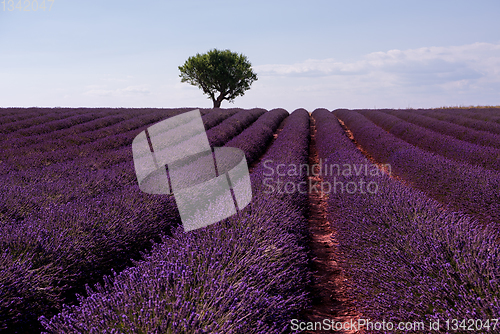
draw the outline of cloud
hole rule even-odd
[[[484,43],[476,43],[461,46],[439,47],[428,47],[405,50],[390,50],[386,52],[376,52],[365,55],[360,60],[352,62],[341,62],[331,58],[319,60],[315,59],[309,59],[302,62],[289,65],[285,64],[271,64],[255,66],[257,74],[264,77],[301,77],[330,78],[334,80],[342,80],[347,82],[352,79],[359,83],[360,78],[364,83],[382,84],[386,86],[411,87],[433,86],[448,87],[457,87],[457,82],[461,88],[483,82],[500,83],[500,44]]]
[[[92,85],[94,86],[87,86],[87,91],[82,94],[87,96],[98,97],[122,97],[142,95],[144,96],[152,94],[147,86],[129,86],[125,88],[115,89],[105,89],[105,86]]]
[[[102,77],[100,80],[102,81],[119,83],[128,82],[132,79],[134,78],[134,77],[130,75],[125,75],[127,76],[118,77],[110,76]]]
[[[310,77],[325,76],[347,74],[359,74],[364,70],[360,63],[344,63],[336,61],[331,58],[322,60],[310,59],[303,62],[290,65],[274,64],[255,66],[256,72],[260,75],[267,75],[274,76],[272,75],[285,76],[308,76]]]
[[[150,94],[150,90],[147,88],[143,86],[130,86],[123,89],[119,90],[119,92],[125,95],[148,95]]]

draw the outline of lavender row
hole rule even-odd
[[[81,168],[94,170],[105,165],[109,165],[110,160],[108,156],[116,156],[116,153],[122,152],[121,157],[132,155],[124,150],[124,145],[129,145],[138,132],[136,128],[145,128],[149,123],[162,119],[162,116],[155,114],[137,117],[128,121],[119,123],[115,129],[105,129],[101,131],[97,131],[102,138],[88,144],[61,146],[60,141],[44,141],[37,145],[38,151],[31,147],[24,149],[9,149],[1,153],[0,158],[0,175],[12,175],[18,172],[25,171],[32,171],[38,169],[46,169],[48,166],[68,163],[72,164],[76,160],[82,163]],[[113,131],[117,131],[120,129],[125,132],[107,136],[107,132]],[[74,135],[75,140],[86,140],[83,135]],[[117,163],[124,160],[114,162]],[[98,156],[96,152],[100,153]]]
[[[118,149],[108,152],[99,159],[95,157],[82,158],[54,164],[41,169],[31,169],[24,171],[12,172],[6,175],[0,176],[0,181],[3,185],[2,195],[3,199],[1,207],[7,215],[13,217],[24,217],[19,211],[19,207],[30,208],[35,212],[39,212],[39,208],[43,207],[50,203],[66,203],[75,200],[75,193],[80,194],[76,197],[90,199],[101,193],[112,192],[121,187],[134,185],[136,180],[130,147],[124,146]],[[269,114],[265,112],[257,122],[226,145],[242,149],[245,153],[249,163],[259,156],[266,147],[279,123],[288,113],[283,110],[276,110]],[[273,129],[271,132],[261,132],[260,127]],[[195,175],[200,166],[194,164],[194,172],[190,175]],[[62,193],[61,189],[72,189]],[[83,168],[90,165],[92,168]],[[242,145],[244,141],[248,145]]]
[[[16,213],[21,206],[26,213],[25,207],[37,208],[42,207],[48,203],[65,203],[74,199],[73,193],[78,193],[80,197],[91,197],[103,192],[112,191],[121,185],[135,184],[135,175],[132,160],[130,146],[119,146],[120,142],[113,138],[107,138],[115,141],[117,149],[111,148],[107,151],[103,151],[102,147],[94,147],[88,150],[89,156],[71,160],[71,156],[63,155],[64,163],[59,163],[53,160],[51,164],[42,168],[31,168],[26,170],[16,171],[11,170],[1,176],[2,182],[2,187],[6,188],[2,192],[4,198],[1,205],[3,211],[15,216],[20,216]],[[95,151],[100,152],[99,156],[95,156]],[[22,195],[28,193],[28,197]],[[46,162],[42,159],[41,163]],[[135,136],[136,132],[131,134]]]
[[[169,229],[178,218],[170,199],[166,202],[164,197],[151,201],[154,205],[149,205],[143,193],[133,194],[138,191],[135,186],[99,196],[90,201],[85,200],[85,193],[70,187],[67,181],[49,173],[41,173],[39,181],[36,177],[30,179],[42,186],[52,187],[54,191],[49,193],[32,188],[28,178],[21,176],[26,185],[12,185],[12,174],[7,175],[7,182],[2,183],[2,215],[2,222],[10,222],[10,226],[2,224],[2,241],[3,259],[8,259],[1,271],[3,287],[0,325],[16,322],[31,325],[43,309],[52,310],[63,301],[61,294],[82,284],[82,279],[86,278],[91,281],[100,278],[103,273],[102,268],[110,268],[109,262],[113,261],[116,267],[122,266],[130,259],[128,255],[143,249],[151,237]],[[46,203],[54,200],[53,196],[69,197],[62,203],[73,202],[56,206]],[[113,175],[112,171],[100,176],[111,182],[120,179],[120,175]],[[25,276],[12,275],[12,268],[23,267]],[[127,214],[126,208],[135,208],[139,210],[133,214]],[[72,165],[74,171],[82,171],[77,163]],[[87,179],[84,174],[80,181],[84,186]],[[69,172],[69,181],[74,181]],[[95,189],[86,189],[82,191],[94,191]],[[11,222],[9,218],[13,218],[18,221]],[[12,277],[19,279],[12,282]]]
[[[457,115],[469,118],[492,122],[500,123],[500,110],[498,107],[494,108],[481,108],[459,109],[440,109],[441,112],[454,115]]]
[[[16,137],[34,137],[45,134],[53,132],[59,130],[68,128],[77,125],[92,121],[100,117],[100,113],[88,112],[83,114],[79,114],[58,120],[51,121],[21,129],[18,130],[9,134],[9,136]]]
[[[65,307],[63,312],[50,320],[42,317],[42,324],[51,333],[110,333],[114,332],[181,333],[282,333],[288,325],[289,320],[299,312],[307,303],[305,288],[308,283],[307,256],[302,245],[306,231],[306,222],[301,212],[300,203],[286,200],[279,194],[265,194],[264,180],[268,168],[280,164],[298,164],[307,162],[309,114],[299,109],[287,118],[285,127],[263,159],[269,163],[267,169],[260,163],[251,176],[254,196],[250,205],[236,215],[216,224],[187,233],[177,229],[171,238],[164,238],[162,243],[155,245],[151,253],[133,267],[106,279],[103,287],[88,288],[88,297],[80,299],[80,306]]]
[[[95,146],[103,142],[109,141],[113,136],[117,135],[123,137],[127,134],[131,137],[134,135],[132,131],[146,124],[160,120],[164,118],[173,116],[185,111],[184,109],[171,109],[167,111],[160,110],[147,114],[138,114],[131,119],[124,118],[124,120],[107,127],[105,121],[103,128],[91,129],[84,127],[87,131],[83,133],[72,133],[71,128],[65,129],[69,132],[62,138],[56,138],[52,139],[44,136],[33,136],[29,139],[12,137],[12,140],[7,140],[2,146],[8,146],[2,154],[2,160],[6,161],[10,157],[18,160],[23,160],[23,155],[30,155],[31,160],[42,161],[44,158],[49,159],[53,156],[59,156],[68,159],[81,155],[86,149],[90,153],[96,150]]]
[[[82,284],[96,282],[105,274],[109,274],[111,268],[122,270],[131,257],[148,247],[150,240],[162,233],[169,233],[170,228],[179,224],[179,216],[172,196],[147,195],[138,190],[131,160],[107,170],[99,170],[88,176],[81,170],[77,177],[58,178],[50,180],[43,179],[37,184],[1,184],[0,198],[2,218],[0,244],[5,262],[0,271],[1,280],[4,288],[0,313],[7,315],[0,319],[0,327],[28,328],[25,326],[37,326],[33,322],[37,314],[49,314],[60,307],[62,302],[71,302],[71,295],[81,291]],[[76,171],[79,164],[72,161]],[[21,275],[18,268],[24,268]],[[45,178],[53,176],[48,173]]]
[[[283,120],[290,114],[285,110],[280,108],[278,109],[274,109],[264,114],[248,128],[238,136],[229,141],[225,146],[238,148],[245,151],[247,163],[250,164],[260,156],[267,147],[269,142],[271,141],[276,130]]]
[[[3,151],[0,155],[0,171],[10,165],[11,169],[18,170],[35,167],[42,167],[70,160],[81,157],[90,157],[94,156],[96,151],[103,153],[108,151],[117,149],[125,145],[130,145],[133,139],[138,133],[137,129],[142,130],[150,124],[186,111],[188,110],[185,108],[179,109],[156,110],[152,113],[144,115],[139,115],[121,122],[95,130],[78,133],[71,133],[63,138],[51,140],[39,140],[32,138],[37,144],[31,145],[24,147],[18,148],[16,144],[11,142],[9,148]],[[225,115],[218,115],[215,119],[225,118]],[[215,117],[210,117],[208,121],[213,122]],[[3,163],[7,164],[2,166]]]
[[[323,173],[323,181],[337,188],[329,193],[328,204],[328,217],[336,233],[339,251],[343,258],[339,259],[351,282],[350,290],[363,318],[369,318],[373,321],[400,322],[424,322],[426,327],[411,333],[429,333],[429,322],[441,321],[441,331],[448,332],[445,326],[447,319],[488,319],[500,312],[500,288],[498,278],[500,274],[500,248],[497,241],[500,236],[497,228],[491,225],[483,226],[469,216],[451,211],[417,190],[405,186],[385,174],[363,156],[345,134],[334,115],[324,110],[313,112],[317,130],[317,147],[320,159],[327,166],[343,166],[341,172]],[[353,185],[359,185],[361,181],[373,185],[370,192],[358,187],[355,192]],[[353,168],[350,174],[346,166]],[[362,173],[353,172],[355,167]]]
[[[500,124],[496,123],[492,121],[488,121],[477,119],[470,118],[459,115],[458,114],[441,112],[439,109],[423,110],[418,109],[411,112],[431,117],[439,120],[448,122],[474,129],[480,131],[485,131],[500,135]],[[488,117],[484,115],[486,118]]]
[[[225,120],[222,124],[216,126],[207,131],[207,135],[209,139],[210,146],[215,147],[219,147],[239,133],[244,129],[254,122],[257,118],[266,112],[266,110],[259,108],[256,108],[248,110],[243,110]]]
[[[76,135],[81,137],[81,133],[92,131],[98,134],[100,129],[114,125],[113,129],[118,132],[107,132],[108,135],[123,132],[119,127],[125,125],[130,129],[130,125],[126,122],[123,124],[116,124],[135,118],[156,114],[168,117],[183,112],[193,110],[189,108],[179,108],[175,109],[89,109],[86,114],[67,117],[63,119],[44,123],[19,130],[8,134],[8,139],[1,144],[4,149],[29,147],[37,150],[36,144],[43,142],[49,142],[53,143],[53,149],[77,144],[79,137],[75,138]],[[212,109],[204,109],[200,112],[204,115],[209,113]],[[69,109],[66,113],[70,115],[74,113],[73,109]],[[87,138],[85,142],[98,139],[99,138]],[[209,119],[212,123],[214,117]]]
[[[43,167],[43,163],[52,157],[39,158],[43,160],[38,162],[43,168],[31,168],[24,170],[12,170],[0,176],[0,184],[3,189],[0,194],[3,199],[0,203],[0,209],[10,216],[21,217],[26,216],[19,212],[21,207],[24,213],[27,207],[32,208],[35,212],[49,203],[66,203],[78,198],[91,198],[99,194],[118,189],[122,186],[133,185],[136,181],[132,153],[129,145],[133,139],[137,135],[137,131],[130,131],[130,133],[106,138],[111,145],[106,146],[102,143],[86,149],[81,147],[78,151],[87,153],[76,159],[71,159],[71,154],[54,155],[53,160],[49,160],[51,164]],[[219,124],[219,131],[223,131],[226,121]],[[255,148],[247,147],[244,151],[252,149],[255,153]],[[29,161],[34,158],[24,158]],[[208,133],[210,139],[210,129]]]
[[[0,133],[10,133],[11,136],[17,136],[19,131],[25,135],[29,136],[31,132],[35,132],[39,131],[44,132],[48,123],[53,123],[57,125],[59,120],[63,120],[68,117],[82,115],[93,114],[105,116],[110,115],[133,113],[137,114],[145,114],[162,110],[162,109],[142,108],[53,108],[49,109],[39,108],[16,109],[16,116],[5,116],[16,118],[11,122],[2,122],[0,126]],[[203,116],[204,115],[213,109],[199,109]],[[195,109],[193,108],[179,108],[186,111]],[[31,127],[33,131],[27,130]],[[166,111],[170,109],[163,109]]]
[[[242,109],[238,108],[226,109],[220,109],[218,108],[206,114],[201,118],[203,118],[203,122],[206,129],[209,129],[219,124],[227,118],[234,115],[235,114],[242,110]]]
[[[500,223],[500,178],[498,172],[456,162],[435,154],[424,151],[399,139],[377,126],[362,115],[354,111],[342,110],[334,110],[335,115],[341,119],[353,134],[356,141],[376,160],[381,163],[390,164],[394,174],[408,181],[414,186],[432,197],[457,209],[475,216],[485,223]]]
[[[83,284],[100,280],[104,274],[109,274],[111,268],[121,270],[129,263],[131,257],[137,258],[139,252],[150,246],[150,241],[162,233],[168,233],[171,228],[179,224],[179,219],[172,199],[168,196],[149,196],[141,192],[133,185],[110,193],[98,195],[93,200],[77,199],[68,203],[43,207],[23,207],[25,218],[21,220],[13,220],[1,217],[0,260],[0,329],[7,328],[12,331],[37,332],[38,325],[35,318],[42,314],[50,314],[61,308],[62,302],[71,303],[75,292],[82,292]]]
[[[102,118],[106,120],[111,116],[115,116],[114,119],[118,118],[118,122],[127,120],[134,117],[143,116],[154,114],[160,114],[169,117],[176,114],[192,110],[191,108],[152,109],[148,108],[140,109],[136,108],[132,109],[90,109],[85,114],[45,123],[35,126],[20,130],[10,134],[11,137],[21,137],[24,139],[30,139],[30,137],[41,140],[52,139],[57,139],[65,136],[69,134],[76,134],[88,131],[94,131],[107,124],[101,124]],[[82,117],[90,118],[91,122],[75,125],[75,120]],[[200,109],[202,115],[208,114],[212,109]],[[91,115],[96,115],[91,119]],[[72,112],[71,108],[68,112]]]
[[[63,130],[56,131],[53,133],[66,132],[65,136],[61,138],[52,138],[46,135],[23,137],[16,137],[8,135],[1,145],[4,148],[0,154],[0,160],[8,164],[15,165],[17,169],[22,168],[28,168],[39,165],[45,165],[49,164],[50,159],[58,156],[64,159],[71,159],[82,154],[81,148],[85,149],[82,144],[95,145],[92,141],[96,141],[100,139],[106,140],[111,133],[120,134],[127,125],[133,128],[143,125],[149,121],[154,121],[160,119],[159,115],[151,114],[147,115],[138,115],[127,120],[128,117],[122,117],[118,116],[118,122],[112,120],[109,125],[109,118],[89,122],[97,128],[87,128],[85,124],[76,127],[84,130],[87,134],[83,134],[76,131],[74,134],[71,127]],[[90,148],[91,152],[96,149]],[[173,112],[170,116],[176,115]],[[94,138],[90,135],[94,134]],[[44,162],[44,155],[46,159]]]
[[[390,133],[403,140],[426,151],[433,152],[453,160],[483,167],[489,169],[500,171],[500,149],[478,145],[462,141],[450,136],[441,134],[405,121],[389,114],[374,110],[359,110],[357,111]]]
[[[41,116],[52,112],[52,109],[43,108],[0,108],[0,124],[5,124],[22,120],[29,118]]]
[[[404,120],[440,133],[454,137],[460,140],[466,141],[477,145],[490,146],[496,148],[500,148],[500,136],[488,132],[476,130],[448,122],[437,120],[434,118],[401,110],[382,110],[385,112]]]
[[[197,136],[202,138],[207,137],[209,142],[213,145],[222,145],[238,134],[262,115],[266,111],[262,109],[242,110],[241,108],[237,113],[226,119],[220,124],[210,129],[206,133],[202,133],[190,139],[190,140],[196,140]],[[191,164],[195,158],[201,154],[196,154],[198,155],[176,162],[178,168],[182,164]],[[180,129],[179,137],[183,137],[182,129]],[[177,146],[173,145],[171,149],[175,150]],[[213,161],[209,163],[213,165]],[[179,149],[183,149],[180,146]]]
[[[0,134],[5,134],[15,132],[27,128],[34,126],[40,125],[52,121],[59,120],[76,115],[80,115],[88,113],[88,110],[84,109],[63,109],[53,108],[51,112],[37,117],[25,119],[0,125]]]
[[[237,165],[243,157],[233,151],[228,152],[223,150],[215,150],[215,154],[217,162],[216,170],[214,167],[214,157],[211,151],[205,152],[179,160],[174,163],[169,165],[169,170],[175,170],[175,181],[171,181],[172,188],[182,189],[201,184],[205,182],[213,179],[216,173],[221,174],[228,172]],[[246,163],[251,163],[262,154],[273,137],[275,131],[281,122],[289,114],[283,109],[275,109],[261,115],[251,126],[247,128],[240,134],[224,145],[226,147],[232,147],[241,149],[247,158]],[[199,187],[196,193],[191,199],[191,202],[199,202],[195,197],[213,198],[221,195],[214,192],[211,186],[203,189]],[[197,209],[200,213],[200,217],[204,215],[201,212],[211,211],[210,203],[205,203],[206,208],[199,203]],[[209,130],[208,137],[210,143],[212,135]],[[198,225],[204,225],[203,221],[198,221]],[[226,201],[223,197],[220,201]],[[196,224],[193,220],[190,224]],[[265,128],[267,131],[260,131]],[[201,137],[206,134],[200,134]],[[176,150],[175,145],[173,150]]]
[[[262,155],[273,137],[274,133],[282,121],[289,115],[287,111],[283,109],[273,109],[259,117],[252,125],[245,129],[242,133],[235,137],[224,145],[226,147],[232,147],[240,149],[245,153],[247,164],[250,164]],[[184,188],[204,182],[213,178],[214,168],[212,152],[206,152],[209,154],[202,154],[196,157],[187,158],[185,162],[177,162],[175,167],[177,183],[175,186]],[[218,159],[217,167],[218,173],[221,174],[237,165],[241,159],[237,154],[225,154],[221,152]],[[205,191],[209,193],[210,189]],[[205,197],[214,197],[208,195]],[[182,165],[182,169],[178,168]]]
[[[54,120],[63,119],[63,118],[80,114],[77,109],[70,109],[63,111],[58,108],[54,108],[50,109],[20,109],[16,114],[4,117],[14,118],[12,120],[8,120],[7,118],[5,122],[0,123],[0,134],[9,133],[31,126],[42,124],[47,121],[49,122]]]
[[[116,114],[113,110],[107,113],[100,112],[98,113],[92,113],[96,116],[80,124],[75,124],[72,118],[79,117],[84,117],[87,115],[79,115],[72,117],[68,117],[62,120],[44,123],[47,124],[52,124],[59,128],[59,130],[55,129],[43,134],[38,134],[34,132],[29,132],[31,128],[22,129],[28,133],[26,135],[22,135],[18,131],[14,133],[9,133],[6,138],[1,144],[3,149],[24,148],[34,145],[34,149],[38,143],[52,141],[58,145],[53,148],[63,147],[65,144],[65,136],[72,135],[88,131],[94,131],[138,116],[148,114],[146,113],[139,113],[129,112]]]

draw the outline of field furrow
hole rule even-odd
[[[405,121],[395,116],[373,110],[359,110],[358,112],[385,130],[408,143],[427,151],[432,152],[453,160],[493,170],[500,171],[500,150],[492,147],[483,146],[462,141],[450,136],[441,134],[428,129]]]
[[[486,318],[499,311],[499,288],[496,278],[500,273],[497,265],[500,254],[500,248],[497,241],[499,236],[497,226],[481,224],[471,216],[456,212],[429,198],[421,191],[405,186],[370,163],[345,134],[334,115],[322,110],[313,113],[317,126],[317,149],[323,164],[324,181],[331,185],[328,201],[328,219],[336,232],[341,264],[352,283],[349,290],[362,318],[367,318],[374,322],[390,321],[394,324],[411,322],[420,325],[411,333],[429,333],[429,322],[440,320],[442,327],[447,319]],[[347,117],[346,112],[338,114],[357,136],[359,127],[351,117],[363,117],[353,113]],[[376,134],[365,125],[362,131]],[[376,136],[377,140],[387,144],[382,136]]]
[[[319,156],[317,146],[317,127],[321,127],[314,116],[311,119],[310,136],[308,185],[309,209],[308,215],[309,243],[311,261],[312,279],[310,291],[311,295],[311,306],[303,312],[305,320],[312,322],[321,322],[325,319],[343,323],[356,322],[360,315],[357,311],[349,287],[351,283],[348,279],[346,273],[341,264],[343,259],[339,249],[339,243],[337,233],[330,222],[328,212],[328,206],[329,190],[323,186],[326,176],[319,167],[324,161]],[[331,114],[325,109],[317,109],[312,114],[316,115],[326,113]],[[342,332],[347,334],[359,332],[350,328]],[[319,141],[324,141],[325,137],[319,136]],[[307,331],[307,333],[318,333],[318,331]],[[320,122],[325,122],[320,118]],[[320,142],[320,146],[324,144]]]
[[[401,110],[382,110],[385,112],[409,122],[429,129],[436,132],[454,137],[460,140],[466,141],[478,145],[489,146],[500,149],[500,136],[489,132],[476,130],[444,121],[437,120],[433,118]]]
[[[466,109],[449,108],[439,109],[440,112],[443,112],[448,114],[457,115],[473,119],[483,120],[483,121],[500,123],[500,110],[497,106],[493,108],[474,108]]]
[[[433,118],[441,121],[445,121],[451,123],[481,131],[487,131],[499,135],[500,133],[500,124],[493,122],[491,118],[486,117],[485,119],[489,119],[489,121],[478,119],[469,118],[455,113],[446,113],[436,109],[424,110],[417,109],[412,111],[412,113],[415,113]]]
[[[393,174],[409,182],[416,188],[441,202],[448,204],[456,209],[475,216],[485,223],[500,224],[500,178],[498,173],[482,168],[460,163],[420,149],[388,133],[357,112],[344,110],[335,110],[335,115],[341,119],[353,134],[356,141],[372,156],[379,162],[385,164],[390,164]]]
[[[190,332],[193,328],[212,333],[281,333],[284,328],[283,319],[289,319],[306,305],[305,288],[308,282],[307,267],[307,256],[303,249],[306,224],[302,212],[304,197],[278,193],[266,193],[264,182],[266,170],[281,163],[307,163],[309,116],[304,110],[297,110],[288,117],[285,127],[262,161],[272,161],[266,168],[261,163],[252,174],[253,198],[251,204],[237,215],[209,227],[186,234],[181,230],[176,230],[171,237],[165,238],[140,262],[116,276],[108,278],[104,286],[97,287],[76,307],[69,309],[51,319],[42,319],[45,328],[54,333],[64,333],[93,327],[96,332],[113,329],[135,332],[164,333],[174,326],[178,332]],[[274,181],[298,181],[303,179],[295,177],[282,177],[275,174],[269,177]]]
[[[300,108],[289,114],[285,109],[200,109],[202,127],[198,118],[184,124],[179,117],[169,123],[168,136],[161,132],[162,147],[152,125],[196,108],[157,109],[147,108],[5,108],[0,110],[0,331],[7,333],[212,333],[231,334],[326,333],[334,330],[345,333],[380,333],[360,326],[360,321],[414,324],[411,333],[429,333],[429,324],[439,321],[442,332],[448,319],[494,319],[500,314],[500,231],[500,134],[498,129],[499,108],[404,110],[377,110],[317,109],[311,114]],[[148,148],[155,151],[152,159],[156,166],[166,164],[167,181],[175,195],[165,194],[161,170],[148,174],[139,187],[136,171],[139,150],[150,161]],[[196,145],[207,140],[213,151],[200,152]],[[242,166],[244,153],[250,176]],[[224,182],[231,190],[219,190]],[[320,323],[323,331],[311,330]],[[185,208],[194,203],[189,214]]]
[[[12,174],[4,175],[5,181],[0,185],[3,189],[0,201],[0,213],[2,234],[1,249],[5,260],[0,271],[5,278],[4,284],[12,289],[2,299],[2,310],[9,306],[12,311],[2,313],[1,323],[15,323],[25,328],[36,325],[36,318],[32,314],[48,314],[60,308],[62,301],[74,302],[74,292],[82,293],[84,284],[100,281],[104,274],[109,274],[111,269],[121,270],[130,262],[130,258],[137,258],[142,251],[150,246],[150,240],[158,237],[179,224],[180,219],[172,196],[149,195],[140,191],[136,185],[131,153],[127,152],[129,160],[120,164],[115,164],[106,169],[98,169],[89,174],[81,173],[78,178],[70,173],[64,179],[57,175],[44,174],[48,169],[39,169],[46,180],[30,175],[30,170],[25,171],[26,175],[17,175],[18,185]],[[268,120],[259,123],[263,126],[278,127],[278,120],[268,117],[264,110],[255,110],[249,115],[244,113],[227,123],[226,130],[222,121],[215,137],[223,144],[236,135],[261,115]],[[66,174],[69,167],[78,168],[79,161],[71,161],[66,165],[59,170]],[[254,129],[252,139],[257,142],[261,133]],[[20,276],[13,275],[12,270],[21,270],[15,268],[22,268]],[[103,158],[111,158],[107,152],[99,151]],[[246,149],[261,150],[261,146],[256,145]],[[243,125],[234,127],[234,120]],[[283,111],[272,113],[284,116]],[[130,152],[130,147],[122,147]]]

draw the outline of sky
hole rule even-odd
[[[247,56],[258,79],[244,95],[236,98],[233,104],[223,100],[221,107],[305,109],[312,111],[317,108],[425,108],[449,106],[500,105],[500,0],[434,0],[430,1],[390,0],[331,0],[285,1],[261,0],[149,1],[113,0],[5,0],[0,3],[0,107],[146,107],[167,108],[192,107],[211,108],[213,102],[196,87],[180,81],[178,68],[191,56],[214,49],[227,49]]]

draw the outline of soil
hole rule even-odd
[[[283,129],[287,118],[285,118],[280,124],[273,135],[273,137],[269,143],[268,144],[266,150],[260,155],[261,156],[249,165],[249,172],[251,173],[256,166],[260,163],[263,158],[274,142],[277,138],[279,134]]]
[[[377,166],[379,170],[380,170],[390,177],[398,181],[407,186],[411,186],[407,181],[402,178],[397,176],[389,171],[387,169],[386,165],[380,163],[361,146],[355,139],[353,134],[351,130],[349,130],[345,124],[341,119],[337,118],[341,126],[344,130],[349,139],[354,143],[359,151],[372,163]]]
[[[313,283],[311,288],[312,304],[299,321],[321,322],[325,319],[343,323],[357,320],[360,316],[355,307],[354,302],[348,295],[348,279],[340,266],[341,254],[339,253],[335,230],[332,229],[327,217],[327,195],[322,193],[320,187],[317,192],[310,192],[309,197],[310,208],[308,222],[310,237],[309,246],[312,258],[311,268],[313,272]],[[309,165],[317,164],[319,160],[316,148],[315,133],[316,135],[315,120],[311,118],[311,133]],[[340,330],[335,333],[362,333],[361,331],[351,330]],[[310,175],[312,182],[321,182],[321,176]],[[314,330],[303,333],[332,333],[331,329],[327,331]]]

